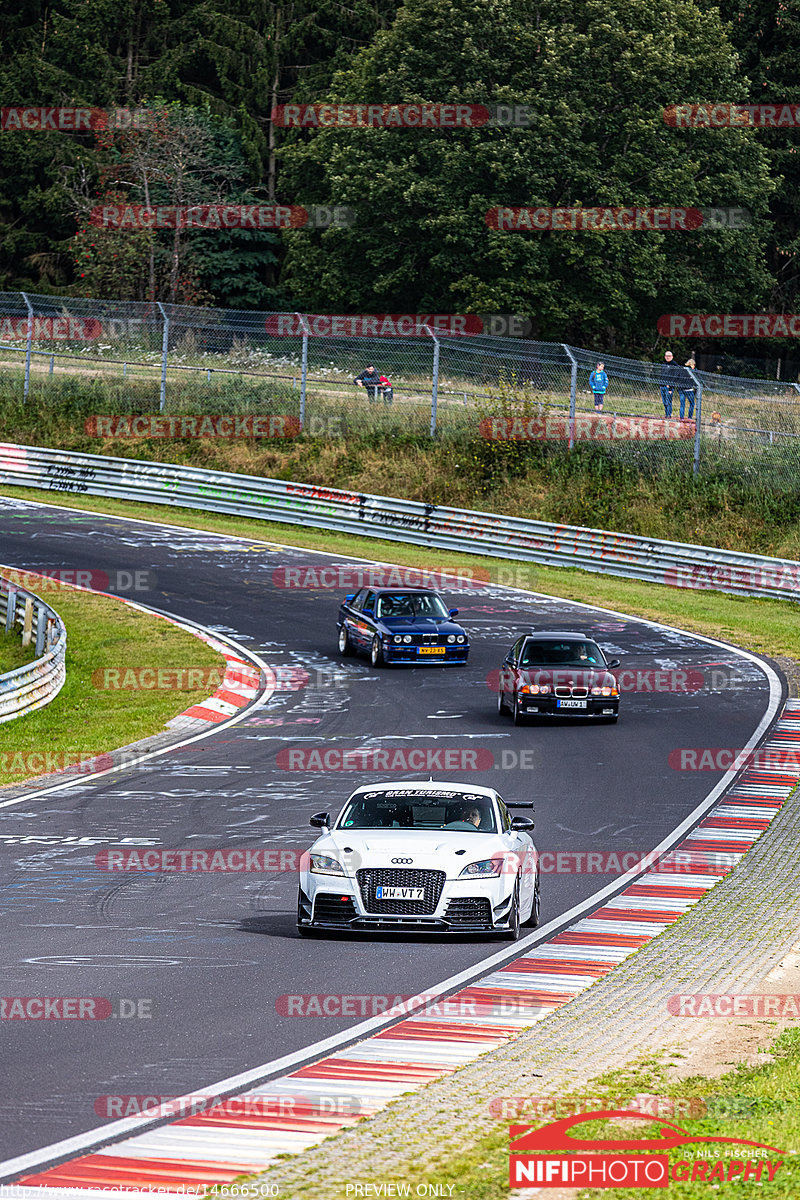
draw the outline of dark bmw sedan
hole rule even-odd
[[[465,628],[453,621],[458,609],[448,609],[439,592],[423,588],[377,589],[365,587],[355,594],[348,595],[340,608],[337,624],[339,652],[345,656],[361,651],[369,653],[373,667],[396,663],[433,664],[465,664],[469,653],[469,641]]]
[[[515,724],[521,724],[526,717],[586,717],[608,722],[617,722],[619,705],[619,687],[613,669],[620,665],[618,659],[607,660],[601,649],[592,639],[581,633],[553,631],[522,635],[511,648],[500,669],[498,692],[498,712],[509,712]]]

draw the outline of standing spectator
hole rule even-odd
[[[672,351],[666,351],[664,357],[664,363],[661,370],[660,381],[660,390],[666,418],[672,418],[672,402],[675,385],[680,382],[681,369],[674,361],[674,357]]]
[[[367,389],[368,401],[373,402],[376,398],[377,390],[381,381],[381,377],[379,373],[371,363],[361,373],[354,378],[354,383],[359,386],[363,386]]]
[[[680,411],[680,420],[684,419],[686,401],[689,400],[689,408],[688,419],[692,421],[695,404],[695,383],[687,367],[693,371],[696,367],[695,358],[691,356],[683,368],[680,368],[679,397]]]
[[[604,362],[598,361],[595,371],[590,374],[589,381],[590,387],[593,393],[595,411],[602,412],[604,399],[609,383],[608,376],[604,369]]]

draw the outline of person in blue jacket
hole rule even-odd
[[[594,403],[595,411],[602,412],[604,399],[609,383],[608,376],[604,369],[604,363],[599,361],[595,370],[591,374],[589,378],[589,383],[594,396]]]

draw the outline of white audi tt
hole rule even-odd
[[[311,817],[310,825],[324,830],[304,858],[300,876],[297,923],[301,936],[317,930],[408,930],[461,933],[499,933],[512,940],[520,936],[520,925],[538,925],[540,903],[537,853],[530,833],[535,823],[528,817],[511,815],[510,808],[532,808],[531,804],[506,804],[496,790],[462,783],[405,781],[362,785],[350,797],[334,823],[326,812]]]

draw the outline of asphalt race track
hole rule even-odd
[[[95,865],[96,852],[122,844],[171,848],[300,849],[311,844],[310,814],[338,808],[362,776],[354,771],[289,771],[276,758],[287,747],[479,749],[492,752],[493,768],[455,776],[498,787],[507,801],[535,800],[538,850],[647,852],[701,802],[723,772],[672,770],[667,757],[677,747],[741,747],[751,736],[768,706],[768,680],[753,663],[692,637],[586,608],[489,586],[445,593],[472,634],[468,667],[373,670],[366,659],[338,659],[335,622],[341,591],[285,588],[272,579],[278,568],[335,561],[307,552],[203,533],[72,512],[0,498],[0,562],[22,569],[151,570],[156,576],[151,590],[125,594],[140,602],[216,629],[257,651],[278,673],[279,687],[269,704],[230,729],[145,765],[0,810],[0,907],[3,995],[10,997],[104,997],[151,1001],[149,1019],[3,1021],[0,1161],[104,1124],[94,1105],[104,1095],[178,1096],[321,1040],[359,1019],[278,1016],[275,1003],[282,994],[414,994],[499,950],[498,942],[409,936],[299,939],[295,931],[296,873],[104,873]],[[741,686],[712,691],[624,694],[617,726],[562,723],[516,729],[496,712],[496,695],[486,682],[517,634],[530,626],[587,629],[629,669],[738,671]],[[548,922],[613,879],[614,875],[547,873],[542,880],[542,920]],[[0,750],[14,749],[14,722],[0,727]]]

